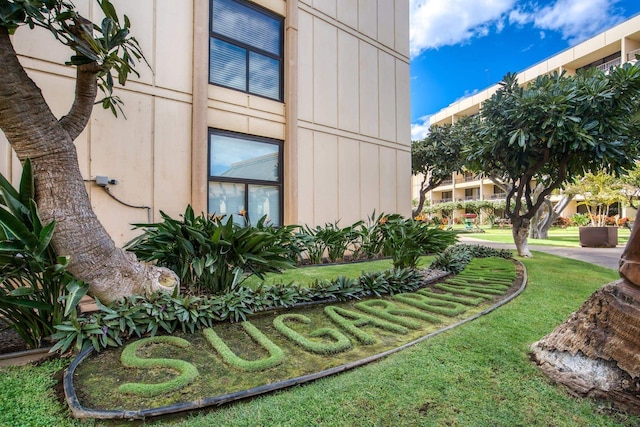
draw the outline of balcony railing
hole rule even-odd
[[[434,204],[443,203],[451,202],[454,200],[451,198],[443,198],[439,200],[434,200]]]
[[[607,73],[611,68],[619,66],[621,63],[621,58],[617,58],[603,64],[597,65],[596,68],[601,71]]]
[[[485,200],[496,200],[505,199],[506,197],[506,193],[502,192],[503,193],[496,193],[486,196],[485,195]]]
[[[446,179],[448,180],[443,180],[440,185],[443,186],[447,185],[451,185],[453,182],[453,180],[451,179]]]
[[[472,182],[474,181],[481,180],[480,175],[465,175],[464,177],[456,178],[456,183]]]
[[[636,60],[636,55],[640,55],[640,49],[636,49],[627,53],[627,61],[632,61]]]

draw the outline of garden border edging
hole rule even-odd
[[[470,317],[421,337],[413,341],[392,349],[366,358],[314,373],[274,383],[224,395],[150,409],[132,410],[101,410],[86,408],[81,405],[75,391],[73,384],[73,377],[75,370],[81,362],[91,355],[93,348],[89,348],[79,354],[65,371],[63,381],[64,391],[67,402],[74,417],[79,418],[143,420],[152,417],[205,408],[212,406],[217,406],[246,398],[268,393],[312,381],[349,370],[378,360],[429,339],[487,314],[508,303],[525,290],[527,283],[527,272],[525,266],[519,260],[511,259],[516,265],[516,271],[522,271],[522,282],[519,288],[512,294],[488,308]]]

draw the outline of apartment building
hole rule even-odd
[[[312,226],[338,220],[345,225],[380,211],[410,215],[410,138],[409,0],[339,1],[335,0],[112,0],[120,14],[126,14],[150,66],[138,65],[140,75],[115,91],[124,103],[124,118],[96,107],[87,128],[76,141],[80,165],[94,210],[118,245],[133,237],[130,224],[160,220],[160,210],[177,218],[190,203],[197,212],[236,215],[245,210],[253,222],[266,214],[273,224],[307,224]],[[75,69],[63,65],[72,53],[41,29],[19,28],[13,40],[21,61],[58,117],[67,113],[73,100]],[[17,181],[21,166],[0,132],[0,173]],[[80,13],[99,23],[100,9],[94,0],[76,0]]]
[[[522,85],[535,80],[538,76],[556,71],[573,75],[581,68],[596,67],[604,72],[623,63],[636,61],[636,55],[640,54],[640,14],[613,27],[575,46],[565,50],[518,73],[518,80]],[[445,181],[426,196],[432,206],[441,203],[455,201],[459,202],[481,200],[503,200],[506,194],[489,179],[465,172],[453,174],[450,180]],[[453,103],[432,116],[429,125],[454,124],[459,117],[477,114],[485,100],[489,99],[500,86],[496,84],[478,93]],[[578,205],[581,199],[578,195],[562,212],[562,216],[568,217],[585,208]],[[419,180],[413,177],[413,198],[417,197],[419,186]],[[454,216],[459,217],[464,214],[464,210],[454,211]],[[626,217],[627,213],[624,208],[619,214]]]

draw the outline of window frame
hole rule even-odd
[[[247,213],[247,218],[250,210],[249,201],[249,188],[251,185],[272,187],[276,187],[279,192],[278,209],[279,215],[278,222],[279,226],[283,226],[284,212],[284,179],[283,175],[284,169],[283,165],[284,155],[284,142],[280,140],[264,137],[236,132],[213,128],[208,128],[207,151],[207,213],[212,214],[210,203],[210,199],[208,195],[209,189],[209,183],[213,182],[239,184],[244,185],[244,209]],[[211,168],[211,139],[213,135],[217,135],[236,139],[269,144],[274,145],[278,147],[278,180],[274,181],[221,176],[217,175],[212,175]],[[260,218],[249,218],[252,223],[256,223]],[[227,214],[228,215],[234,215],[235,213]]]
[[[284,102],[284,24],[285,18],[277,13],[245,0],[229,0],[277,20],[280,22],[279,38],[279,44],[280,56],[271,53],[246,44],[213,31],[212,13],[214,0],[209,0],[209,61],[208,80],[209,84],[234,90],[249,94],[255,96],[280,102]],[[246,51],[245,60],[245,89],[243,90],[234,87],[212,82],[212,72],[210,63],[211,59],[211,42],[213,38],[243,49]],[[251,52],[279,61],[279,90],[278,99],[250,91],[250,62],[249,60]]]

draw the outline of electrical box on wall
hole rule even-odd
[[[106,176],[96,176],[95,181],[98,186],[104,187],[108,185],[109,183],[108,177]]]
[[[95,184],[101,187],[105,187],[110,184],[115,185],[119,182],[115,179],[111,179],[110,180],[108,176],[95,176]]]

